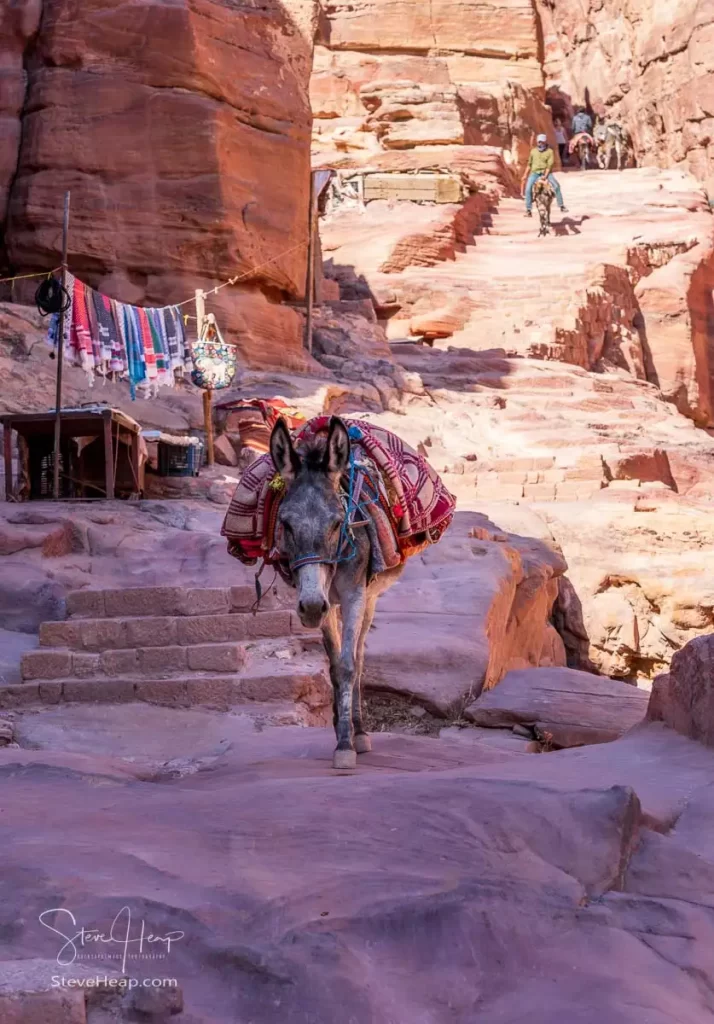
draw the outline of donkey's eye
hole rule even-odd
[[[289,522],[283,520],[282,525],[286,536],[292,536],[293,532],[292,527]]]
[[[330,535],[335,535],[341,528],[342,524],[342,520],[337,520],[331,525],[330,530]]]

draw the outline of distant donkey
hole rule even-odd
[[[338,743],[333,758],[333,768],[350,769],[356,767],[356,755],[371,750],[371,741],[363,726],[361,695],[365,643],[374,616],[377,600],[402,574],[403,564],[370,577],[371,543],[364,523],[351,522],[341,489],[341,480],[349,468],[351,443],[347,427],[341,419],[332,416],[326,440],[316,438],[298,453],[283,420],[278,421],[271,434],[270,451],[274,465],[286,486],[278,517],[281,553],[290,567],[298,593],[298,614],[305,627],[322,629],[323,641],[329,661],[334,700],[333,719]],[[349,557],[341,557],[348,531]]]
[[[616,158],[615,163],[617,170],[622,170],[628,155],[629,141],[625,129],[617,123],[607,123],[599,119],[595,126],[593,134],[595,140],[598,164],[601,169],[607,169],[611,166],[613,154]]]
[[[550,221],[552,203],[555,195],[553,188],[545,178],[540,178],[535,184],[533,188],[533,197],[539,216],[540,226],[539,237],[547,236],[550,232],[551,220]]]
[[[596,147],[595,141],[589,133],[585,132],[580,132],[570,141],[570,153],[576,155],[580,165],[581,170],[587,170],[589,166],[592,162]]]

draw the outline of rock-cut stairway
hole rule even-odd
[[[78,591],[67,596],[68,619],[41,624],[39,648],[23,655],[20,684],[0,687],[0,708],[17,708],[33,704],[84,701],[124,702],[137,701],[176,706],[201,705],[246,714],[265,723],[326,725],[332,694],[318,637],[303,630],[294,612],[280,606],[269,595],[262,610],[251,612],[256,595],[249,585],[223,589],[184,589],[179,587]]]

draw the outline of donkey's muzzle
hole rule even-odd
[[[308,601],[300,600],[298,604],[298,614],[303,625],[307,628],[317,628],[322,625],[329,610],[329,604],[324,598]]]

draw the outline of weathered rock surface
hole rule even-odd
[[[673,656],[669,672],[655,679],[648,709],[648,719],[662,721],[680,733],[709,746],[714,746],[714,635],[708,634],[693,639]]]
[[[208,288],[235,275],[244,275],[240,284],[208,301],[248,362],[258,365],[302,364],[299,315],[279,302],[280,296],[299,297],[304,292],[310,122],[308,91],[315,4],[308,0],[288,4],[272,0],[256,9],[227,2],[130,4],[119,7],[106,0],[95,0],[78,8],[64,0],[48,0],[43,4],[22,1],[3,13],[0,47],[3,71],[3,154],[0,165],[0,222],[3,226],[5,263],[18,272],[58,266],[63,192],[72,189],[70,267],[87,283],[127,302],[164,304],[189,298],[197,286]],[[6,218],[3,200],[9,190]]]
[[[566,110],[571,104],[587,102],[623,123],[631,133],[638,163],[665,167],[682,166],[710,185],[714,179],[714,157],[711,146],[714,112],[711,81],[714,68],[714,18],[710,4],[678,0],[656,7],[637,1],[624,5],[614,0],[597,0],[583,5],[567,0],[543,0],[538,6],[543,26],[545,50],[545,73],[551,99]]]
[[[310,90],[313,113],[315,147],[319,153],[368,153],[429,147],[433,160],[444,160],[441,149],[456,144],[497,146],[507,154],[507,160],[522,164],[534,130],[547,130],[551,123],[543,103],[544,92],[537,21],[533,7],[519,0],[510,0],[494,8],[477,0],[436,0],[425,7],[396,0],[372,0],[368,3],[348,4],[331,1],[323,5]]]
[[[496,685],[506,671],[518,667],[565,664],[565,650],[550,621],[559,579],[566,567],[562,557],[550,546],[530,538],[503,533],[483,516],[457,512],[453,525],[439,543],[421,556],[410,559],[398,585],[383,596],[368,642],[365,661],[365,684],[419,700],[441,714],[457,714],[474,696]]]
[[[65,904],[88,927],[108,927],[120,908],[129,904],[136,929],[142,918],[154,935],[181,932],[158,970],[155,961],[132,960],[130,975],[176,977],[184,998],[170,1019],[205,1024],[247,1017],[263,1022],[332,1017],[337,1004],[362,1019],[381,1016],[387,1003],[396,1023],[413,1021],[416,1012],[459,1020],[520,1020],[525,1006],[537,1024],[578,1011],[584,1023],[606,1020],[639,1024],[655,1005],[661,1018],[697,1024],[711,1014],[710,965],[698,951],[714,937],[714,918],[706,896],[714,882],[711,847],[697,848],[703,837],[689,815],[673,837],[649,831],[646,822],[664,827],[695,802],[701,816],[711,805],[712,752],[655,726],[604,747],[527,758],[461,743],[380,736],[353,778],[333,779],[329,770],[329,731],[281,729],[245,735],[229,749],[215,750],[211,763],[182,778],[133,763],[130,724],[115,726],[107,714],[86,737],[83,753],[65,752],[45,735],[42,749],[0,751],[0,769],[6,778],[4,816],[8,837],[2,848],[8,891],[5,907],[16,926],[1,938],[4,961],[57,957],[57,939],[37,919],[71,885]],[[152,721],[161,753],[171,753],[162,738],[179,726]],[[68,978],[87,971],[81,959],[62,970]],[[671,952],[673,929],[693,939]],[[360,962],[358,985],[349,964]],[[475,973],[473,948],[481,950]]]
[[[465,717],[479,726],[494,728],[510,727],[517,724],[535,727],[538,736],[559,747],[576,746],[588,743],[609,742],[644,720],[648,699],[647,695],[636,688],[607,677],[565,668],[552,667],[511,671],[502,679],[497,687],[480,697],[465,709]]]

